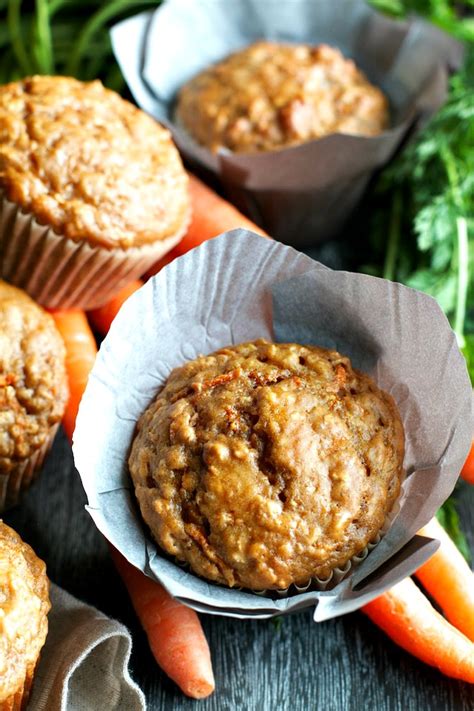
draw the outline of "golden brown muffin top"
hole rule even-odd
[[[33,667],[45,642],[48,628],[47,614],[51,606],[49,598],[49,584],[46,574],[46,566],[16,532],[0,521],[0,703],[16,692],[29,670]]]
[[[369,82],[353,61],[345,58],[339,50],[325,45],[316,46],[283,44],[260,41],[230,56],[200,73],[186,84],[179,93],[177,115],[184,126],[198,142],[214,151],[224,147],[236,152],[250,152],[265,151],[300,144],[335,132],[371,136],[379,134],[388,124],[388,103],[383,93]]]
[[[393,397],[378,388],[369,377],[353,369],[348,357],[314,346],[269,343],[263,340],[222,349],[208,356],[202,356],[172,371],[163,390],[140,418],[128,463],[142,514],[158,544],[171,555],[190,564],[194,572],[218,583],[255,589],[287,588],[291,583],[304,584],[314,576],[325,577],[363,550],[381,528],[398,494],[403,471],[404,440],[403,427]]]
[[[65,349],[64,344],[51,316],[22,291],[0,280],[0,472],[8,472],[19,462],[29,457],[49,439],[51,427],[61,420],[68,397],[68,388],[65,366]]]
[[[179,156],[168,131],[143,112],[97,81],[86,83],[64,77],[36,76],[0,87],[0,184],[9,199],[34,214],[39,222],[46,224],[75,241],[85,240],[95,246],[129,248],[155,242],[184,231],[189,215],[188,181]]]

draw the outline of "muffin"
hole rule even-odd
[[[190,208],[186,175],[181,160],[168,131],[143,112],[97,81],[85,83],[66,77],[35,76],[0,87],[0,276],[25,290],[41,304],[53,308],[93,308],[102,305],[127,282],[142,274],[181,239],[189,222]]]
[[[339,50],[324,44],[317,46],[284,44],[260,40],[200,73],[183,86],[179,93],[177,108],[177,118],[197,142],[215,152],[223,148],[236,152],[258,152],[293,146],[337,132],[357,135],[374,136],[382,132],[388,125],[389,112],[387,99],[377,87],[373,86],[351,60],[345,58]]]
[[[129,467],[142,515],[159,547],[181,561],[185,561],[196,574],[221,584],[258,590],[287,589],[292,583],[302,587],[314,578],[328,578],[334,570],[348,567],[352,558],[362,553],[384,525],[398,495],[403,474],[404,439],[403,426],[394,400],[366,375],[353,369],[349,359],[332,350],[295,344],[275,344],[262,340],[221,349],[210,355],[200,357],[172,371],[164,387],[139,420],[129,459]]]
[[[64,412],[68,397],[68,389],[65,365],[65,349],[64,344],[51,316],[35,303],[21,290],[0,281],[0,510],[17,503],[19,496],[29,485],[40,467],[53,439]]]
[[[49,588],[45,565],[15,531],[0,521],[0,711],[19,711],[26,707],[36,665],[46,638],[48,628],[47,615],[50,609]]]

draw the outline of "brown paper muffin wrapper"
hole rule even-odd
[[[27,667],[25,678],[19,686],[16,692],[6,699],[0,702],[0,711],[26,711],[27,706],[33,683],[35,671],[39,658],[38,660]]]
[[[404,23],[393,20],[376,11],[362,0],[335,0],[329,3],[310,0],[292,0],[288,3],[257,0],[206,0],[187,4],[177,0],[166,0],[156,11],[146,12],[123,21],[112,29],[112,45],[123,74],[138,105],[169,127],[180,150],[195,169],[219,182],[227,195],[242,211],[274,237],[294,246],[310,246],[341,231],[364,194],[371,179],[402,147],[406,138],[417,130],[446,101],[448,74],[461,65],[462,51],[460,44],[433,26],[415,17]],[[374,84],[378,85],[388,97],[391,110],[391,126],[380,135],[369,137],[335,133],[297,146],[253,154],[222,150],[216,154],[197,144],[177,122],[175,116],[176,95],[182,85],[198,73],[229,54],[261,38],[275,41],[316,45],[322,42],[338,47],[345,56],[352,58]]]
[[[74,459],[88,497],[88,510],[99,529],[133,565],[163,585],[173,597],[201,612],[244,618],[265,618],[313,606],[315,620],[319,621],[350,612],[378,596],[417,569],[437,549],[437,542],[416,535],[451,493],[471,445],[474,422],[472,389],[465,362],[446,318],[433,298],[404,286],[365,275],[331,270],[289,247],[245,230],[234,230],[204,244],[172,262],[126,301],[101,347],[80,406],[73,441]],[[373,377],[378,386],[393,396],[400,412],[406,436],[404,467],[406,474],[393,514],[373,541],[347,565],[333,572],[331,579],[314,581],[307,588],[262,594],[215,585],[178,566],[157,548],[140,516],[127,464],[137,422],[175,367],[203,353],[257,338],[315,345],[336,350],[349,357],[354,367]],[[190,299],[189,285],[192,281],[194,288]]]
[[[15,464],[11,471],[7,473],[0,473],[0,514],[6,510],[18,504],[22,496],[36,478],[53,443],[59,424],[55,424],[51,429],[43,446],[37,449],[31,456],[24,460]]]
[[[127,283],[141,276],[158,260],[178,243],[184,234],[187,224],[175,235],[150,245],[127,249],[107,249],[97,246],[92,246],[86,241],[76,242],[57,233],[53,229],[39,223],[32,214],[24,211],[1,194],[0,199],[0,277],[24,290],[36,301],[44,307],[55,309],[67,309],[74,308],[87,310],[100,307],[114,296]]]

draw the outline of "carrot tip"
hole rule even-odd
[[[181,685],[182,691],[188,696],[195,699],[201,699],[206,698],[212,694],[215,689],[215,684],[213,679],[211,683],[211,681],[202,679],[203,680],[197,680],[195,679],[185,684]]]

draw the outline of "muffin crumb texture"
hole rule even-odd
[[[348,358],[320,347],[270,343],[262,340],[221,349],[212,355],[202,356],[173,371],[158,396],[141,417],[128,461],[142,515],[159,545],[177,559],[187,562],[195,573],[222,584],[253,589],[284,589],[293,583],[303,585],[316,576],[323,578],[361,552],[380,530],[398,494],[403,473],[404,435],[401,420],[392,397],[378,388],[368,376],[353,369]]]
[[[50,608],[49,587],[45,565],[15,531],[0,521],[0,707],[3,701],[7,709],[20,707],[7,705],[13,699],[21,699],[23,693],[28,690],[40,651],[44,644],[48,630],[47,615]],[[23,707],[27,698],[23,698]]]
[[[22,291],[0,281],[0,474],[10,472],[19,462],[24,461],[44,445],[50,436],[51,428],[61,420],[68,397],[68,389],[65,365],[65,349],[64,344],[51,316],[35,303]]]
[[[323,44],[318,46],[284,44],[265,41],[261,41],[231,55],[222,61],[204,70],[182,87],[178,97],[177,116],[189,133],[201,144],[216,152],[223,147],[236,152],[258,152],[297,145],[335,132],[373,137],[388,127],[389,115],[388,102],[382,91],[371,84],[351,59],[346,59],[338,49]]]
[[[189,200],[186,175],[177,150],[168,131],[146,114],[97,81],[85,83],[66,77],[35,76],[0,87],[0,186],[7,198],[34,215],[39,222],[76,241],[84,240],[95,246],[126,249],[152,243],[184,232],[189,216]]]

